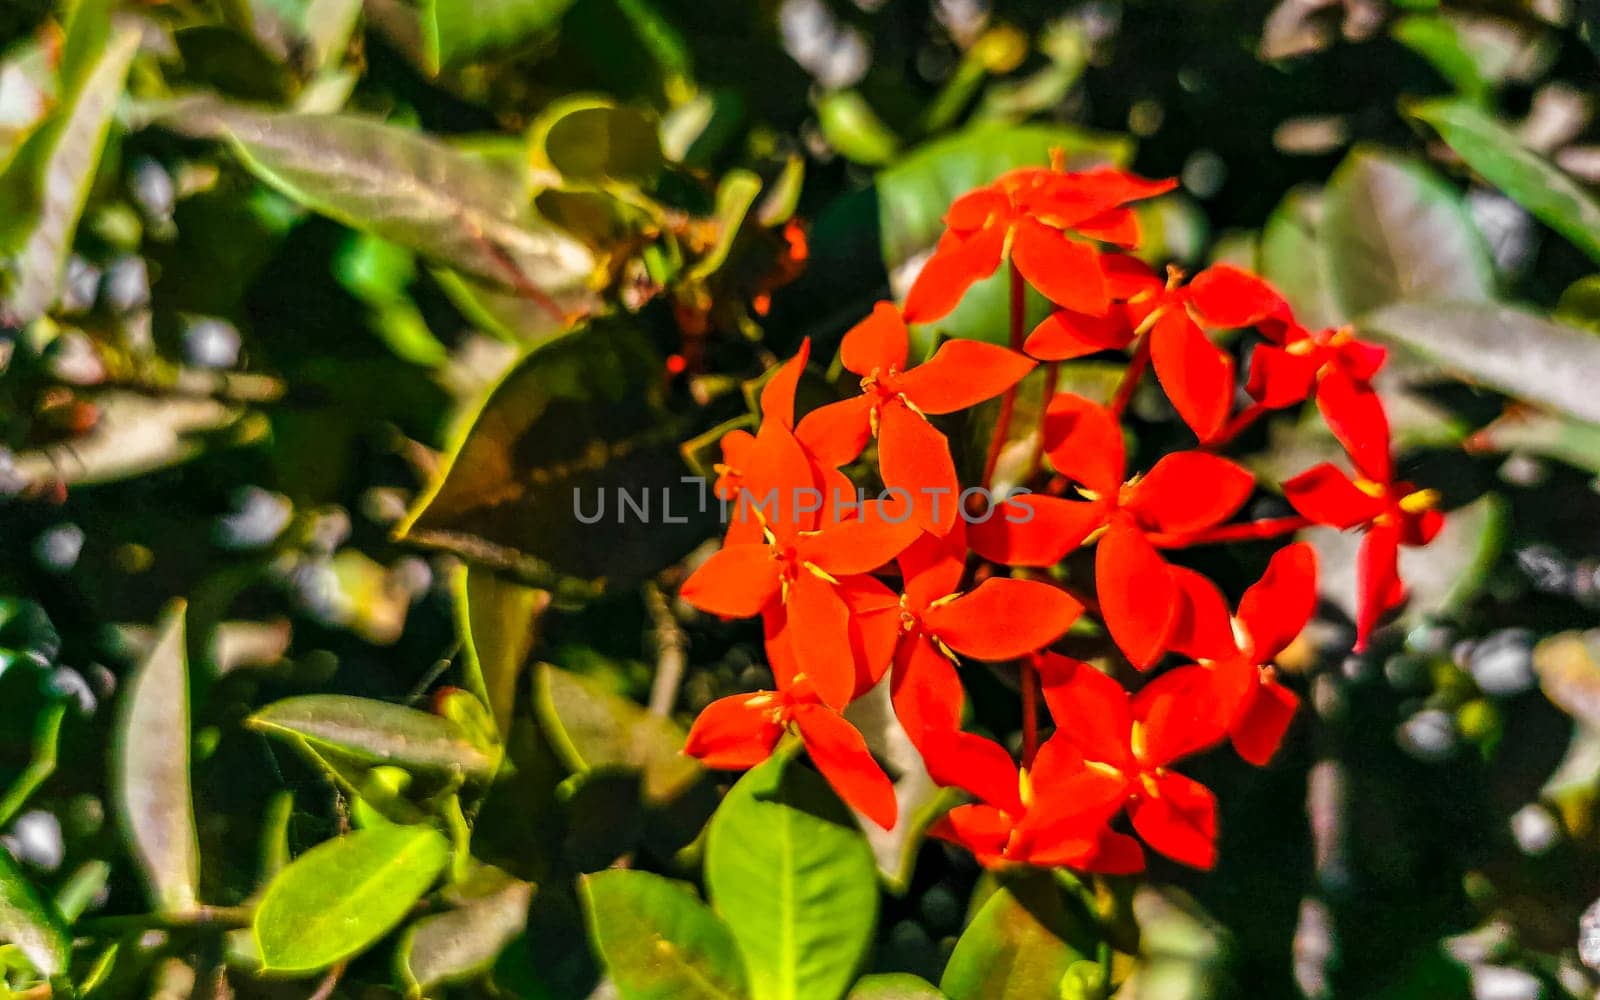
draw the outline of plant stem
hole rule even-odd
[[[643,588],[645,605],[651,619],[657,651],[657,670],[650,695],[649,712],[659,716],[669,716],[677,703],[680,687],[686,670],[688,640],[673,614],[670,604],[657,586],[648,582]]]
[[[104,935],[132,930],[196,928],[201,927],[244,927],[250,924],[254,912],[249,906],[207,906],[203,905],[184,913],[162,914],[154,913],[90,918],[79,921],[75,929],[87,935]]]
[[[1023,759],[1023,767],[1031,767],[1038,750],[1038,710],[1039,684],[1034,657],[1030,655],[1021,661],[1020,683],[1022,698]]]
[[[1013,384],[1001,397],[1000,408],[987,454],[981,481],[986,488],[991,485],[1000,454],[1009,435],[1019,385]],[[1009,262],[1010,301],[1009,314],[1009,344],[1012,350],[1021,351],[1023,346],[1026,300],[1026,285],[1014,262]]]
[[[1298,515],[1225,525],[1189,535],[1155,534],[1148,536],[1157,548],[1175,548],[1240,541],[1251,541],[1264,540],[1293,532],[1312,525],[1311,520]]]
[[[1149,333],[1145,332],[1139,338],[1132,356],[1112,399],[1109,409],[1113,417],[1120,419],[1150,362],[1151,350]]]
[[[1045,449],[1045,427],[1049,404],[1055,394],[1059,376],[1059,362],[1049,362],[1046,366],[1040,401],[1037,430],[1035,443],[1024,482],[1031,483],[1040,472]]]
[[[1238,414],[1221,429],[1216,437],[1203,444],[1208,449],[1218,449],[1224,447],[1269,410],[1260,403],[1253,403]]]

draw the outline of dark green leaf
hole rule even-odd
[[[191,791],[190,756],[189,670],[185,641],[185,605],[180,600],[168,609],[158,630],[155,642],[124,688],[117,728],[116,772],[113,782],[119,816],[154,906],[163,913],[182,914],[192,911],[198,902],[199,861]]]
[[[464,566],[455,579],[457,622],[470,679],[492,712],[502,741],[508,735],[519,681],[535,638],[538,618],[549,602],[549,593],[508,581],[481,567]]]
[[[128,72],[139,43],[139,31],[124,28],[84,66],[82,84],[67,93],[52,122],[34,133],[0,179],[0,246],[11,254],[3,310],[15,325],[29,322],[46,312],[56,300],[74,238]]]
[[[1358,325],[1365,335],[1403,348],[1457,376],[1530,402],[1541,403],[1585,421],[1600,423],[1600,394],[1596,394],[1592,374],[1600,370],[1600,338],[1590,331],[1569,327],[1505,305],[1401,302],[1362,318]]]
[[[580,892],[593,944],[623,1000],[737,1000],[749,996],[744,965],[730,928],[686,887],[652,873],[612,870],[582,877]]]
[[[1319,236],[1327,256],[1329,290],[1344,316],[1353,317],[1396,301],[1486,301],[1493,295],[1493,266],[1486,247],[1456,191],[1420,162],[1369,149],[1354,151],[1336,171],[1325,192]]]
[[[567,180],[582,181],[620,180],[649,184],[663,167],[663,155],[656,125],[636,110],[603,102],[580,98],[564,102],[546,112],[533,131],[548,163]]]
[[[490,53],[511,51],[555,27],[574,0],[475,0],[470,4],[452,0],[420,0],[423,32],[435,69],[452,67]]]
[[[846,993],[870,947],[879,898],[871,850],[847,812],[820,777],[779,755],[740,779],[714,815],[707,833],[705,879],[713,906],[730,927],[743,952],[755,1000],[837,1000]]]
[[[351,833],[317,846],[292,862],[268,887],[254,915],[253,932],[264,970],[287,973],[310,973],[358,953],[390,931],[437,878],[450,858],[450,845],[444,836],[429,827],[386,825]]]
[[[439,986],[462,982],[480,975],[492,968],[501,951],[524,930],[534,889],[528,882],[502,877],[498,887],[487,893],[464,900],[458,908],[418,920],[406,933],[398,949],[398,962],[402,977],[425,995]]]
[[[686,735],[670,718],[654,715],[595,680],[541,663],[534,675],[534,701],[545,735],[568,767],[580,774],[595,769],[640,771],[644,797],[657,804],[673,799],[697,781],[703,771],[697,761],[681,753]]]
[[[904,973],[866,975],[858,981],[848,995],[847,1000],[944,1000],[945,994],[920,977]]]
[[[1422,102],[1407,108],[1412,115],[1429,125],[1471,168],[1594,259],[1600,261],[1600,204],[1583,185],[1536,153],[1523,146],[1516,134],[1478,107],[1461,101],[1438,100]]]
[[[586,310],[594,303],[587,283],[595,264],[591,253],[574,239],[537,218],[531,210],[532,176],[496,159],[473,156],[417,132],[356,115],[267,113],[207,100],[180,103],[160,116],[161,123],[187,134],[230,139],[245,166],[261,180],[293,200],[345,224],[402,245],[499,288],[528,295],[528,306],[564,315]]]
[[[1060,889],[1047,873],[1035,872],[1008,882],[988,898],[959,939],[944,972],[939,988],[953,1000],[1030,1000],[1061,995],[1061,984],[1073,964],[1086,958],[1085,929],[1074,920],[1065,907]]]
[[[6,851],[0,848],[0,942],[17,946],[39,974],[45,977],[54,977],[66,971],[71,957],[72,941],[59,913],[41,897]]]
[[[367,765],[393,765],[419,772],[457,774],[476,780],[491,777],[496,763],[495,757],[478,746],[453,722],[440,716],[386,702],[343,695],[304,695],[278,701],[250,716],[249,725],[272,734],[284,734],[302,739],[315,751],[330,750]]]
[[[446,548],[513,573],[534,584],[583,597],[607,585],[620,587],[647,577],[683,557],[705,532],[702,490],[680,481],[687,471],[678,452],[679,426],[661,409],[662,362],[629,319],[604,319],[532,351],[494,390],[438,476],[396,533],[424,545]],[[622,493],[635,504],[648,504],[648,514],[621,505]]]
[[[1285,196],[1263,227],[1258,254],[1258,269],[1288,300],[1298,321],[1312,330],[1336,327],[1348,319],[1334,300],[1329,285],[1327,257],[1318,235],[1324,199],[1319,192],[1298,188]]]

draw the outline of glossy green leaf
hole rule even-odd
[[[705,879],[713,907],[729,926],[743,953],[755,1000],[837,1000],[846,993],[871,945],[878,900],[872,853],[850,815],[819,776],[779,755],[741,778],[715,813],[707,832]]]
[[[229,139],[244,165],[263,182],[294,201],[342,223],[412,249],[495,287],[526,295],[529,307],[566,315],[586,310],[594,303],[587,284],[595,263],[589,251],[574,239],[535,216],[530,207],[532,176],[500,160],[475,156],[418,132],[360,116],[261,112],[208,100],[181,103],[161,116],[161,123],[185,134]]]
[[[460,983],[477,977],[492,968],[497,957],[524,930],[534,889],[530,883],[501,876],[500,885],[486,893],[463,900],[457,908],[418,920],[406,933],[398,949],[397,962],[402,976],[422,994],[431,994],[438,986]]]
[[[623,1000],[739,1000],[749,996],[745,967],[731,929],[686,886],[647,872],[612,870],[582,877],[580,893],[592,943]]]
[[[697,760],[682,753],[686,733],[670,718],[655,715],[608,688],[600,681],[541,663],[534,674],[534,703],[540,722],[553,748],[571,770],[580,773],[596,770],[639,771],[644,795],[652,802],[663,803],[678,796],[697,781],[703,772]]]
[[[683,557],[704,534],[709,503],[695,485],[681,482],[687,471],[677,449],[681,428],[662,408],[662,362],[631,319],[603,319],[533,350],[492,392],[430,486],[397,531],[399,536],[427,546],[449,549],[560,593],[586,597],[608,585],[622,587],[646,578]],[[623,506],[623,495],[636,506]]]
[[[1403,302],[1364,317],[1357,324],[1366,336],[1401,347],[1457,376],[1530,402],[1540,403],[1585,421],[1600,423],[1600,395],[1595,392],[1593,373],[1600,370],[1600,338],[1589,331],[1567,326],[1509,306],[1466,303],[1419,303]]]
[[[1394,39],[1427,59],[1441,75],[1453,85],[1461,96],[1476,103],[1481,103],[1492,94],[1492,83],[1486,78],[1480,56],[1470,45],[1459,21],[1443,14],[1411,14],[1398,19],[1390,29]]]
[[[32,135],[0,179],[0,246],[10,257],[2,311],[12,324],[25,324],[44,314],[56,301],[79,221],[111,127],[114,111],[139,42],[139,31],[127,28],[119,30],[92,58],[85,54],[80,84],[67,92],[53,119]],[[79,56],[76,47],[68,49],[68,57]]]
[[[1421,162],[1370,149],[1360,149],[1350,155],[1334,174],[1324,194],[1323,215],[1318,234],[1327,255],[1329,291],[1344,316],[1353,317],[1396,301],[1485,301],[1493,296],[1493,265],[1484,242],[1456,191]]]
[[[857,982],[848,995],[847,1000],[944,1000],[945,994],[921,977],[905,973],[890,973],[864,976]]]
[[[450,846],[445,837],[430,827],[387,825],[350,833],[311,849],[291,863],[268,887],[254,915],[253,933],[264,970],[285,973],[307,973],[319,970],[358,953],[390,931],[408,913],[413,903],[432,885],[449,860]]]
[[[1084,926],[1066,910],[1061,890],[1046,872],[1033,872],[1007,882],[988,898],[959,938],[942,977],[940,988],[952,1000],[1030,1000],[1061,995],[1061,985],[1070,968],[1089,954],[1092,943]]]
[[[649,184],[663,168],[663,153],[656,125],[637,110],[601,101],[576,98],[558,104],[545,112],[533,129],[534,141],[552,167],[568,181],[622,180]]]
[[[992,121],[980,123],[915,148],[877,176],[878,221],[884,260],[895,296],[904,296],[924,255],[932,250],[943,231],[943,215],[953,199],[1017,167],[1048,164],[1052,148],[1063,150],[1069,168],[1129,162],[1134,146],[1128,138],[1063,126],[1015,125]],[[946,335],[1005,343],[1008,338],[1008,294],[1004,272],[976,284],[956,310],[927,329],[914,330],[915,346],[922,355],[931,349],[935,330]],[[1043,299],[1030,293],[1029,322],[1042,321],[1047,309]]]
[[[113,783],[118,815],[154,907],[165,914],[190,913],[198,903],[199,856],[191,790],[190,747],[189,671],[185,639],[185,605],[180,600],[167,610],[157,632],[156,640],[123,689],[118,720]]]
[[[475,0],[471,4],[456,0],[421,0],[420,15],[426,48],[435,69],[449,68],[485,55],[513,50],[554,28],[575,0]]]
[[[1585,186],[1535,152],[1527,149],[1510,129],[1479,107],[1460,101],[1436,100],[1410,105],[1408,112],[1431,127],[1472,169],[1594,259],[1600,262],[1600,203]]]
[[[508,733],[520,678],[534,642],[538,618],[549,603],[549,593],[507,580],[482,567],[463,566],[452,581],[456,600],[457,624],[470,683],[492,711],[502,742]]]
[[[1333,298],[1329,285],[1327,256],[1319,236],[1324,198],[1319,191],[1303,188],[1290,191],[1274,210],[1262,230],[1257,265],[1260,274],[1273,284],[1290,304],[1298,321],[1310,329],[1325,329],[1341,325],[1348,318]]]
[[[0,848],[0,941],[18,947],[36,971],[44,977],[53,977],[65,972],[71,959],[72,939],[55,907],[42,898],[7,852]]]
[[[458,774],[474,780],[492,777],[496,757],[475,744],[457,724],[438,715],[382,701],[342,695],[302,695],[272,703],[250,716],[249,725],[270,734],[291,736],[305,741],[314,751],[333,750],[356,762],[371,765],[391,765],[426,773]]]
[[[882,166],[891,162],[899,150],[900,141],[857,90],[828,92],[817,101],[818,123],[824,137],[841,155],[854,162],[870,166]]]

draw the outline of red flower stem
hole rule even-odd
[[[1046,366],[1039,407],[1036,439],[1024,483],[1031,483],[1040,472],[1045,449],[1045,425],[1049,404],[1056,391],[1059,374],[1059,362],[1048,362]]]
[[[1133,354],[1113,397],[1109,408],[1112,415],[1120,419],[1149,364],[1151,355],[1150,336],[1147,331],[1140,337]]]
[[[1190,535],[1153,534],[1146,536],[1157,548],[1176,548],[1241,541],[1255,541],[1273,538],[1311,526],[1312,522],[1304,517],[1296,515],[1221,526]]]
[[[981,482],[987,487],[991,485],[1000,454],[1008,437],[1015,407],[1018,386],[1014,384],[1004,392],[986,458]],[[1025,302],[1026,285],[1014,262],[1008,263],[1010,286],[1009,337],[1011,349],[1020,352],[1024,344]]]
[[[1023,767],[1031,767],[1038,749],[1038,710],[1039,684],[1033,654],[1021,660],[1020,683],[1022,697]]]
[[[1216,437],[1203,444],[1208,449],[1218,449],[1224,447],[1269,410],[1260,403],[1253,403],[1238,414],[1227,424],[1223,427]]]

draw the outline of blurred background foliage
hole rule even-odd
[[[938,0],[10,0],[0,14],[0,830],[0,995],[22,997],[940,997],[1595,997],[1600,975],[1600,603],[1600,154],[1597,7],[1586,0],[989,3]],[[753,628],[700,617],[671,598],[685,559],[715,533],[706,517],[574,531],[569,496],[626,486],[688,515],[720,432],[752,421],[750,382],[809,335],[822,362],[874,300],[906,290],[952,196],[1059,147],[1073,164],[1113,162],[1183,182],[1143,214],[1152,261],[1243,263],[1279,283],[1307,323],[1352,324],[1396,351],[1385,391],[1412,478],[1443,491],[1453,515],[1439,543],[1406,557],[1414,598],[1371,654],[1348,657],[1351,543],[1316,533],[1330,599],[1293,663],[1308,706],[1271,769],[1201,762],[1224,807],[1221,867],[1210,874],[1159,866],[1142,880],[982,877],[969,859],[918,836],[943,800],[869,700],[859,721],[899,779],[902,826],[867,837],[806,769],[781,757],[735,785],[678,754],[685,720],[716,696],[770,685]],[[1337,450],[1314,424],[1287,414],[1241,442],[1250,463],[1274,477]],[[1015,741],[1013,677],[972,671],[973,727]],[[955,315],[919,336],[1004,337],[1000,288],[981,286]],[[1236,586],[1255,577],[1266,552],[1205,552],[1205,570]],[[1067,365],[1064,384],[1090,396],[1107,390],[1104,365]],[[1150,445],[1161,447],[1160,398],[1135,400]],[[778,938],[803,941],[799,962],[770,952]]]

